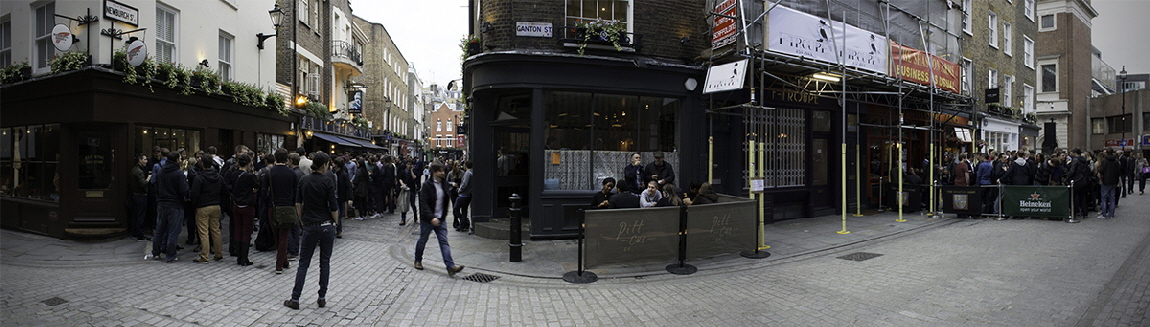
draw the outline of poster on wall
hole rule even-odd
[[[777,6],[769,12],[768,50],[776,52],[806,57],[837,64],[840,58],[846,66],[885,74],[887,70],[888,46],[885,37],[842,22],[835,22],[782,6]]]

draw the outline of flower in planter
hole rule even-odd
[[[625,24],[615,21],[608,21],[597,19],[595,20],[577,20],[575,25],[577,36],[581,40],[578,52],[580,55],[584,55],[584,49],[589,42],[607,42],[612,44],[618,52],[622,50],[622,43],[627,41],[625,34],[627,33]]]
[[[90,60],[90,56],[88,54],[80,52],[67,52],[63,54],[55,56],[52,61],[49,62],[53,74],[80,69],[87,65]]]
[[[0,69],[0,84],[9,84],[19,82],[31,78],[31,67],[27,61],[18,64],[14,63],[11,65]]]

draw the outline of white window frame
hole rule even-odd
[[[1026,67],[1033,69],[1035,68],[1034,63],[1034,41],[1026,35],[1023,35],[1024,39],[1024,56],[1023,60]]]
[[[179,63],[179,28],[180,16],[178,11],[171,7],[158,3],[156,5],[156,22],[155,24],[157,31],[155,35],[155,60],[158,62]],[[171,24],[168,28],[171,32],[171,39],[165,39],[165,35],[162,32],[162,20],[164,16],[170,14],[172,19]],[[164,48],[171,49],[168,53],[164,54]],[[164,60],[166,56],[168,60]]]
[[[322,2],[318,0],[310,0],[311,2],[310,6],[311,14],[309,20],[312,22],[316,32],[319,33],[320,26],[321,22],[321,18],[320,15]]]
[[[963,0],[962,9],[963,9],[962,16],[962,29],[965,33],[969,35],[973,35],[972,30],[971,12],[973,11],[972,4],[972,0]]]
[[[1058,75],[1059,71],[1059,65],[1056,59],[1052,60],[1044,60],[1037,62],[1037,68],[1036,75],[1039,86],[1040,93],[1055,93],[1059,92],[1061,83],[1060,79]],[[1048,91],[1042,88],[1044,85],[1044,81],[1043,76],[1044,72],[1042,67],[1047,65],[1054,66],[1054,90]]]
[[[1024,101],[1023,107],[1024,112],[1028,113],[1032,113],[1036,111],[1034,99],[1035,97],[1035,88],[1029,85],[1024,83],[1023,93]]]
[[[626,16],[626,28],[627,32],[633,32],[634,20],[634,4],[632,0],[600,0],[600,2],[612,2],[611,9],[613,17],[617,17],[618,13],[614,13],[614,2],[627,2],[627,12],[623,14]],[[576,0],[566,0],[564,6],[564,25],[574,25],[573,20],[578,19],[590,20],[595,19],[590,17],[572,16],[565,15],[568,13],[568,7],[573,3],[580,5],[584,4],[584,1]],[[619,19],[614,19],[614,21],[619,21]]]
[[[1003,75],[1003,81],[1001,90],[1001,94],[1002,102],[1006,108],[1013,108],[1013,93],[1012,91],[1014,79],[1012,75]]]
[[[446,126],[446,130],[447,132],[451,132],[453,131],[452,124],[453,126],[453,122],[450,118],[449,120],[448,118]]]
[[[12,33],[10,15],[9,19],[4,21],[0,21],[0,67],[6,67],[13,64],[12,55]]]
[[[989,45],[997,49],[998,47],[998,18],[997,14],[992,11],[988,14],[989,25],[988,23],[989,31],[988,35],[989,37]]]
[[[438,120],[436,122],[436,130],[437,132],[441,132],[442,130],[442,121]],[[439,137],[438,134],[437,137]]]
[[[1008,22],[1003,22],[1003,42],[1002,47],[1005,54],[1012,57],[1012,39],[1013,25]]]
[[[1057,14],[1048,14],[1039,16],[1038,25],[1038,31],[1043,32],[1057,30]],[[1051,27],[1042,27],[1042,17],[1051,16]]]
[[[993,68],[989,68],[988,71],[988,88],[995,88],[999,86],[998,79],[998,70],[997,70]]]
[[[218,69],[221,79],[225,81],[234,79],[234,48],[235,40],[233,36],[221,29],[219,33],[218,52]]]
[[[32,32],[34,37],[33,45],[33,61],[31,64],[34,70],[39,71],[47,71],[51,69],[49,63],[54,57],[57,51],[50,38],[52,29],[55,24],[55,2],[47,2],[37,7],[32,10],[34,15]]]
[[[310,28],[311,27],[310,20],[310,9],[309,11],[310,0],[297,0],[296,17],[297,21],[302,23],[306,26]]]
[[[1036,21],[1035,15],[1036,9],[1036,0],[1024,0],[1024,15],[1032,22]]]
[[[963,57],[961,66],[962,72],[961,80],[962,82],[963,91],[968,95],[974,94],[973,89],[973,63],[970,59]]]

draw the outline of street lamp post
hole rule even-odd
[[[1120,86],[1121,90],[1120,96],[1122,97],[1122,103],[1121,107],[1122,113],[1121,119],[1122,129],[1122,133],[1121,140],[1119,143],[1123,150],[1125,150],[1125,145],[1122,143],[1125,142],[1126,127],[1125,120],[1126,122],[1125,95],[1125,83],[1127,76],[1127,72],[1124,66],[1121,71],[1119,77],[1122,81]]]

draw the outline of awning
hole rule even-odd
[[[369,141],[361,140],[355,138],[349,137],[341,137],[348,142],[356,144],[355,146],[364,147],[362,148],[381,150],[385,150],[385,148],[373,144]]]
[[[356,147],[360,147],[360,145],[353,143],[349,142],[344,139],[334,135],[321,132],[313,132],[314,136],[328,142],[343,146]]]
[[[966,143],[971,143],[972,139],[971,130],[966,128],[952,127],[959,141]]]

